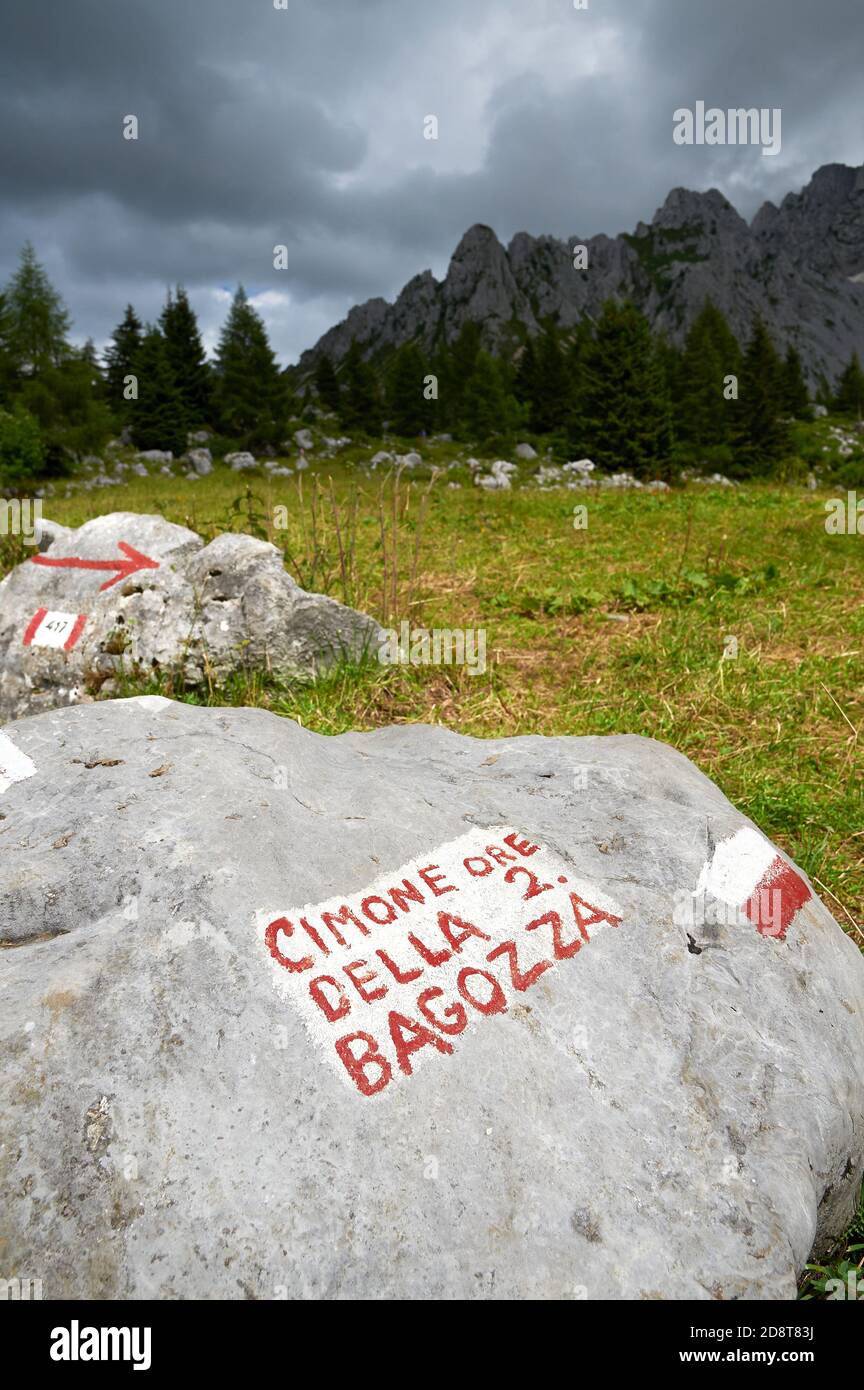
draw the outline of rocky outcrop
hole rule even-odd
[[[415,341],[430,350],[438,342],[452,342],[467,321],[481,325],[484,342],[492,351],[509,352],[515,347],[514,320],[534,335],[543,319],[551,318],[568,330],[585,318],[594,318],[608,297],[629,297],[643,310],[654,328],[679,344],[708,296],[722,309],[740,340],[746,340],[755,312],[766,320],[780,349],[796,344],[812,379],[823,373],[833,381],[855,349],[864,357],[864,169],[831,164],[817,171],[804,191],[786,196],[779,208],[766,203],[749,226],[720,192],[674,189],[649,224],[639,223],[632,236],[557,239],[518,232],[505,250],[489,227],[478,225],[468,230],[455,251],[445,280],[438,283],[428,270],[410,281],[393,306],[379,298],[356,308],[300,359],[300,370],[309,371],[322,351],[339,361],[355,336],[369,354]],[[586,245],[588,269],[574,269],[572,248]]]

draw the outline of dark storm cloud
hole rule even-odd
[[[459,235],[474,221],[488,222],[505,242],[516,230],[586,236],[629,229],[652,213],[673,185],[719,186],[745,214],[802,183],[821,162],[861,162],[860,0],[591,0],[585,12],[568,0],[292,0],[283,12],[264,0],[68,0],[60,6],[4,0],[0,71],[0,277],[7,278],[21,241],[29,235],[71,307],[77,335],[105,339],[128,298],[153,318],[169,282],[185,282],[212,341],[230,290],[240,278],[257,294],[282,358],[294,357],[358,299],[394,292],[426,265],[442,274]],[[783,113],[783,149],[774,160],[751,148],[679,148],[672,143],[672,111],[701,99],[716,106],[780,106]],[[139,140],[122,140],[122,119],[129,113],[139,118]],[[423,118],[439,117],[439,140],[423,140]],[[273,269],[273,246],[285,243],[290,269]]]

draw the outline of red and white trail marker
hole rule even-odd
[[[800,876],[755,829],[744,827],[716,845],[712,859],[703,866],[695,894],[708,893],[728,906],[746,914],[761,935],[783,941],[794,916],[812,897],[811,890]]]
[[[71,651],[81,635],[87,619],[87,614],[72,614],[43,608],[38,609],[29,623],[23,637],[23,645],[59,649]]]

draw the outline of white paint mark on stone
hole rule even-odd
[[[24,780],[34,775],[37,770],[35,765],[28,755],[19,750],[8,736],[0,732],[0,793],[5,792],[13,784]]]
[[[473,830],[382,876],[364,890],[297,908],[262,910],[256,914],[256,934],[276,989],[297,1009],[306,1028],[345,1081],[365,1097],[380,1093],[392,1082],[410,1076],[435,1053],[450,1055],[484,1018],[510,1012],[549,970],[578,968],[573,958],[601,930],[619,926],[622,912],[603,890],[577,876],[569,862],[506,826]]]
[[[712,857],[703,867],[693,895],[707,893],[731,906],[739,906],[746,902],[756,885],[776,858],[776,850],[762,835],[750,827],[743,827],[729,838],[717,844]]]

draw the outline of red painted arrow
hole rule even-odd
[[[129,558],[125,560],[91,560],[74,557],[55,558],[40,554],[31,556],[31,562],[45,566],[64,568],[78,568],[101,571],[116,571],[115,575],[100,586],[100,592],[144,569],[155,569],[160,567],[159,563],[142,554],[126,542],[120,541],[117,548]]]

